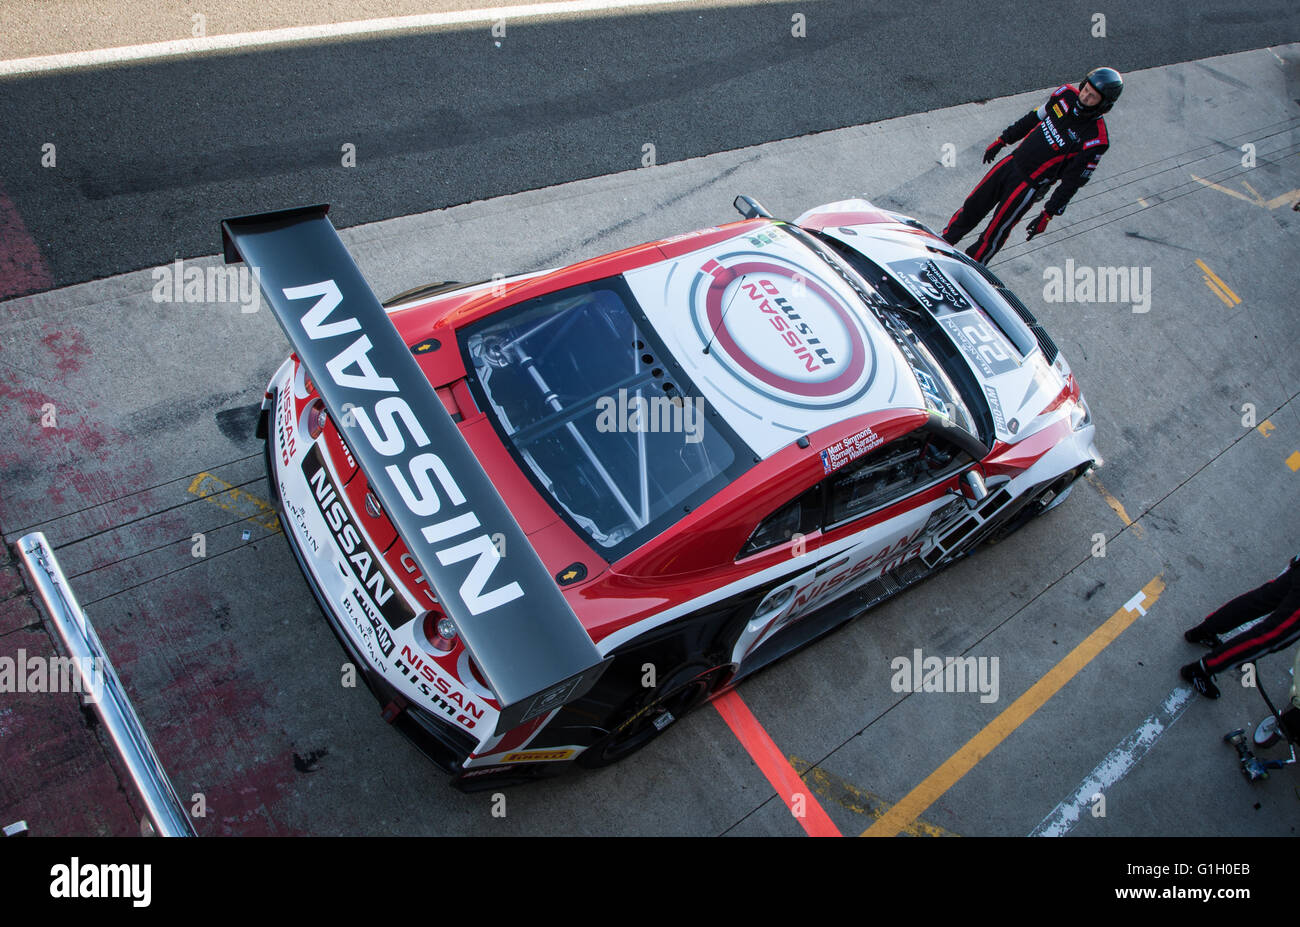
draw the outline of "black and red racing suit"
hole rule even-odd
[[[1051,215],[1061,215],[1076,190],[1090,179],[1109,143],[1104,119],[1081,106],[1076,88],[1066,85],[1056,89],[1047,102],[1010,125],[998,138],[1003,145],[1020,143],[1014,151],[999,161],[973,190],[948,223],[942,238],[954,245],[969,232],[992,210],[995,214],[977,241],[966,250],[968,255],[986,263],[1002,246],[1012,228],[1034,202],[1042,198],[1054,182],[1061,181],[1044,208]]]

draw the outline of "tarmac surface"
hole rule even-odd
[[[680,3],[600,14],[504,18],[504,35],[489,11],[476,23],[391,34],[362,35],[87,68],[0,76],[0,229],[28,238],[40,261],[24,273],[0,265],[0,298],[60,287],[214,251],[214,219],[325,201],[341,228],[639,168],[650,158],[659,164],[1076,81],[1101,63],[1126,71],[1300,40],[1300,9],[1283,2],[1245,8],[1218,0],[1167,0],[1131,6],[1098,25],[1094,6],[1074,0],[1050,0],[1032,9],[1002,0],[932,0],[916,5],[816,0],[808,3]],[[193,26],[188,8],[133,0],[77,0],[53,5],[20,0],[0,10],[0,42],[5,58],[189,38]],[[341,3],[222,4],[206,16],[207,38],[339,18]],[[411,3],[365,0],[346,19],[410,14]],[[858,173],[865,181],[880,167],[863,163]],[[50,36],[48,48],[29,36]]]
[[[1093,411],[1105,465],[1054,512],[743,683],[736,693],[839,834],[1295,835],[1300,827],[1300,770],[1294,765],[1248,785],[1222,735],[1264,717],[1259,694],[1221,675],[1222,700],[1193,696],[1176,671],[1200,653],[1181,632],[1230,597],[1273,576],[1300,547],[1300,322],[1295,311],[1300,221],[1300,46],[1289,44],[1134,71],[1108,124],[1114,141],[1095,178],[1040,238],[1024,243],[1021,229],[990,265],[1037,314],[1069,360]],[[182,798],[204,805],[199,834],[591,834],[798,835],[806,831],[727,723],[733,703],[697,710],[640,753],[615,767],[507,791],[504,817],[489,794],[461,795],[381,718],[368,691],[340,686],[342,655],[271,516],[254,423],[264,384],[289,349],[268,310],[244,313],[237,304],[158,300],[151,268],[63,287],[56,282],[121,266],[168,266],[175,254],[133,231],[134,222],[189,186],[176,162],[139,155],[105,167],[137,178],[141,190],[109,197],[118,227],[100,269],[75,260],[52,273],[52,288],[0,304],[0,527],[8,548],[29,529],[45,532],[112,657]],[[991,136],[1046,97],[1059,72],[1023,92],[608,174],[608,162],[591,162],[592,177],[349,227],[342,236],[381,299],[431,279],[479,279],[556,265],[733,219],[732,197],[748,192],[781,217],[856,194],[940,228],[983,172],[979,157]],[[0,695],[0,817],[56,834],[134,834],[140,812],[72,694]],[[263,180],[223,176],[189,214],[204,236],[179,256],[213,266],[221,216],[331,197],[306,172],[270,196]],[[892,661],[922,654],[998,659],[998,694],[895,692]],[[0,564],[0,655],[52,653],[53,641],[10,561]],[[1122,301],[1049,301],[1048,280],[1083,268],[1133,268],[1150,286]],[[1277,698],[1290,684],[1288,655],[1261,660],[1259,681]],[[66,219],[73,202],[51,198],[48,216]]]

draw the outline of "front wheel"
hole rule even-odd
[[[1082,468],[1064,474],[1041,489],[1014,515],[1006,525],[994,531],[989,538],[989,544],[995,544],[1010,536],[1032,520],[1063,503],[1086,470]]]

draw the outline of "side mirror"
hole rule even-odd
[[[773,218],[772,214],[755,199],[747,195],[738,195],[732,204],[744,219],[760,218]]]
[[[971,508],[975,507],[989,495],[983,477],[976,469],[966,471],[963,475],[961,482],[962,493]]]

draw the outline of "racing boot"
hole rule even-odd
[[[1180,670],[1180,675],[1191,684],[1203,696],[1213,699],[1218,699],[1221,694],[1212,677],[1205,668],[1202,659],[1183,666]]]

